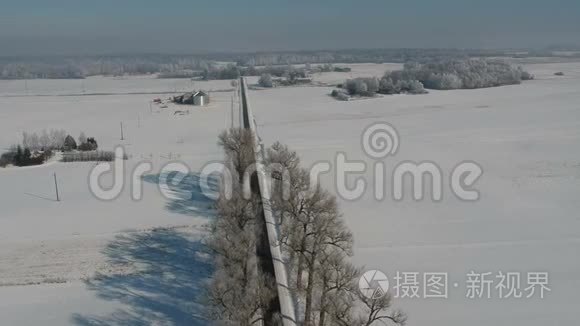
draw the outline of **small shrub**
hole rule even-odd
[[[522,69],[521,74],[521,79],[525,81],[526,80],[533,80],[535,78],[534,75],[526,71],[523,71]]]
[[[326,63],[326,64],[318,66],[319,71],[322,72],[330,72],[334,70],[334,68],[332,64],[330,63]]]
[[[343,101],[349,101],[350,99],[350,98],[347,94],[343,93],[339,93],[335,98],[338,100]]]
[[[45,151],[35,151],[34,153],[28,148],[24,148],[19,145],[15,147],[14,146],[7,152],[3,153],[0,157],[0,167],[5,167],[10,164],[20,167],[25,166],[30,166],[43,164],[44,162],[52,156],[52,151],[49,150]]]
[[[42,153],[45,159],[45,161],[52,157],[54,154],[52,150],[48,149],[49,150],[46,150]]]
[[[86,151],[84,152],[75,152],[65,153],[62,158],[62,162],[109,162],[115,160],[115,152],[111,151]],[[124,155],[123,160],[127,159],[127,155]]]
[[[85,142],[81,143],[78,147],[78,150],[81,151],[93,151],[98,149],[98,145],[95,139],[91,137],[89,138],[87,138]]]
[[[356,95],[360,96],[369,97],[375,96],[375,94],[379,91],[380,87],[380,81],[376,78],[373,77],[369,78],[360,78],[350,79],[345,82],[344,87],[348,92],[348,94],[352,95]]]
[[[344,90],[340,89],[336,89],[331,92],[331,96],[338,100],[345,101],[347,101],[351,98],[349,96]]]
[[[3,168],[10,164],[13,164],[14,160],[15,152],[13,151],[9,151],[0,155],[0,167],[4,167]]]
[[[351,68],[349,67],[334,67],[334,72],[351,72]]]

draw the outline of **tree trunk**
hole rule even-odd
[[[303,264],[303,255],[306,249],[306,233],[307,227],[305,224],[303,227],[303,232],[301,241],[299,257],[298,256],[297,277],[297,289],[299,292],[302,287]]]
[[[323,290],[320,300],[320,307],[319,322],[319,326],[324,326],[326,312],[325,309],[327,293],[326,290]]]
[[[306,292],[305,315],[305,323],[304,321],[305,326],[310,326],[311,313],[312,307],[312,297],[314,286],[314,272],[315,274],[314,268],[316,260],[316,253],[314,253],[311,258],[309,266],[308,275],[308,282]]]
[[[302,254],[300,254],[298,259],[297,274],[297,278],[296,282],[297,289],[299,292],[302,287],[302,279],[303,269],[302,267],[303,263],[303,259]]]

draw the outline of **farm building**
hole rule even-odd
[[[209,95],[206,93],[202,91],[199,91],[193,95],[193,105],[203,106],[208,104],[209,102]]]
[[[209,95],[206,92],[202,91],[198,91],[196,92],[192,92],[186,93],[182,95],[174,97],[173,101],[178,104],[187,104],[191,105],[202,106],[207,105],[210,101]]]

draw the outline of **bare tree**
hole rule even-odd
[[[387,322],[397,325],[406,325],[407,317],[401,310],[390,311],[392,300],[392,296],[388,293],[384,296],[378,299],[366,297],[356,290],[352,290],[358,295],[358,299],[362,304],[362,312],[359,312],[358,321],[358,325],[369,326],[378,321]]]
[[[234,168],[237,175],[241,184],[243,181],[244,173],[246,172],[248,167],[254,162],[254,140],[251,131],[241,128],[232,128],[223,132],[219,136],[218,145],[224,149],[228,160],[230,160]]]
[[[39,144],[43,149],[47,149],[50,148],[51,144],[50,136],[46,130],[43,130],[41,135],[39,139]]]
[[[215,258],[215,265],[216,271],[208,290],[208,300],[211,304],[208,315],[210,319],[222,322],[226,325],[251,325],[261,320],[265,305],[269,303],[274,295],[272,281],[258,271],[257,266],[256,246],[257,240],[255,232],[256,222],[256,208],[259,204],[255,198],[247,200],[242,197],[240,185],[235,185],[230,199],[221,196],[216,204],[217,216],[211,226],[211,235],[206,241],[207,246]]]
[[[343,224],[337,206],[336,199],[317,185],[314,189],[305,191],[299,187],[293,189],[289,199],[283,202],[281,213],[287,215],[281,228],[281,242],[284,249],[290,253],[295,272],[296,288],[299,293],[304,292],[304,322],[307,326],[311,322],[317,274],[320,268],[325,268],[323,261],[327,255],[332,255],[334,250],[344,254],[350,254],[352,246],[352,235]],[[298,180],[292,180],[296,184],[308,185],[308,174],[304,171]],[[305,275],[307,280],[303,285]]]
[[[298,298],[298,310],[303,312],[301,318],[304,325],[340,325],[369,326],[380,321],[403,325],[407,317],[399,311],[391,312],[391,297],[387,296],[376,300],[366,299],[355,285],[361,271],[347,260],[352,256],[353,238],[341,217],[336,198],[317,184],[311,185],[309,170],[301,169],[298,154],[280,143],[276,143],[266,151],[266,167],[278,166],[268,171],[272,175],[281,170],[287,174],[288,179],[273,178],[272,207],[278,218],[280,233],[280,245],[288,262],[291,287]],[[216,204],[217,216],[211,226],[211,235],[206,242],[215,259],[216,271],[208,290],[208,299],[210,303],[210,319],[220,322],[224,325],[251,325],[261,321],[269,325],[278,324],[271,320],[270,312],[276,293],[275,281],[260,269],[260,259],[257,254],[260,243],[259,233],[263,231],[259,213],[262,209],[261,197],[255,192],[248,200],[242,195],[243,181],[242,177],[253,161],[253,136],[242,129],[230,129],[220,135],[219,143],[226,151],[226,159],[240,176],[239,182],[232,185],[232,197],[221,196]],[[282,196],[281,185],[288,185],[287,196]]]
[[[333,296],[329,302],[328,308],[332,321],[332,325],[349,326],[370,326],[379,323],[382,325],[390,325],[405,326],[407,319],[406,314],[400,310],[396,310],[391,309],[392,301],[392,297],[388,292],[385,296],[378,298],[367,298],[358,290],[358,274],[353,278],[349,288],[339,294],[342,295]]]
[[[327,268],[319,261],[324,255],[327,250],[335,250],[350,253],[352,245],[352,234],[345,227],[340,219],[334,198],[327,201],[323,199],[320,208],[316,215],[312,216],[314,220],[312,227],[306,235],[307,249],[302,253],[306,264],[306,270],[308,274],[308,278],[305,295],[305,324],[308,324],[310,321],[314,297],[316,269],[321,268]]]
[[[67,134],[65,130],[61,129],[51,129],[49,134],[51,146],[50,144],[50,148],[54,150],[59,149],[63,147]]]
[[[271,196],[270,201],[275,212],[283,212],[284,201],[288,199],[283,196],[291,194],[297,195],[303,190],[307,189],[308,184],[304,182],[308,180],[304,171],[300,169],[300,160],[296,152],[289,149],[288,146],[275,142],[272,146],[268,148],[266,152],[265,163],[266,169],[271,181]],[[280,223],[283,223],[284,214],[279,214]]]
[[[252,193],[250,197],[246,198],[243,193],[243,178],[246,171],[252,164],[254,160],[253,138],[251,132],[241,129],[231,129],[220,134],[219,145],[223,147],[226,154],[226,161],[235,171],[238,175],[238,181],[231,185],[231,196],[226,196],[222,193],[215,206],[217,211],[216,219],[212,222],[210,235],[206,242],[207,247],[215,259],[215,272],[211,283],[208,288],[207,295],[209,303],[208,308],[208,318],[224,325],[251,325],[261,322],[268,325],[277,324],[271,320],[277,317],[271,315],[271,305],[276,297],[275,282],[270,275],[259,269],[260,263],[257,249],[260,244],[259,231],[262,226],[259,213],[262,209],[261,197],[256,193]]]
[[[288,146],[284,145],[279,142],[275,142],[272,146],[267,149],[266,158],[266,165],[277,163],[282,165],[289,170],[295,170],[299,168],[300,163],[300,159],[295,151],[290,150]]]
[[[269,301],[276,294],[270,290],[274,287],[267,284],[273,282],[261,275],[254,277],[250,283],[241,291],[237,282],[237,279],[233,278],[222,270],[218,270],[214,275],[211,285],[208,292],[208,301],[210,308],[208,315],[209,319],[219,322],[218,324],[225,325],[239,325],[248,326],[257,324],[263,321],[261,312],[264,308],[263,303]]]
[[[318,309],[319,311],[318,325],[325,325],[328,313],[332,314],[332,302],[341,300],[348,295],[353,281],[361,272],[351,264],[346,261],[346,256],[342,250],[330,250],[322,253],[320,267],[317,271],[317,275],[320,283],[320,293]]]

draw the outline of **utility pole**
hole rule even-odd
[[[234,126],[234,97],[232,94],[231,101],[231,127],[233,130]]]
[[[120,122],[120,126],[121,140],[124,140],[123,128],[123,124],[124,123]]]
[[[149,100],[149,106],[151,115],[153,113],[152,104],[151,100],[150,102]]]
[[[236,95],[238,95],[239,109],[239,126],[240,128],[244,128],[243,121],[243,106],[241,92],[241,82],[240,85],[238,89],[239,93]]]
[[[58,186],[57,180],[56,173],[54,173],[54,182],[55,186],[56,200],[59,201],[60,201]]]
[[[138,128],[142,127],[141,126],[140,112],[139,114],[138,112]]]

